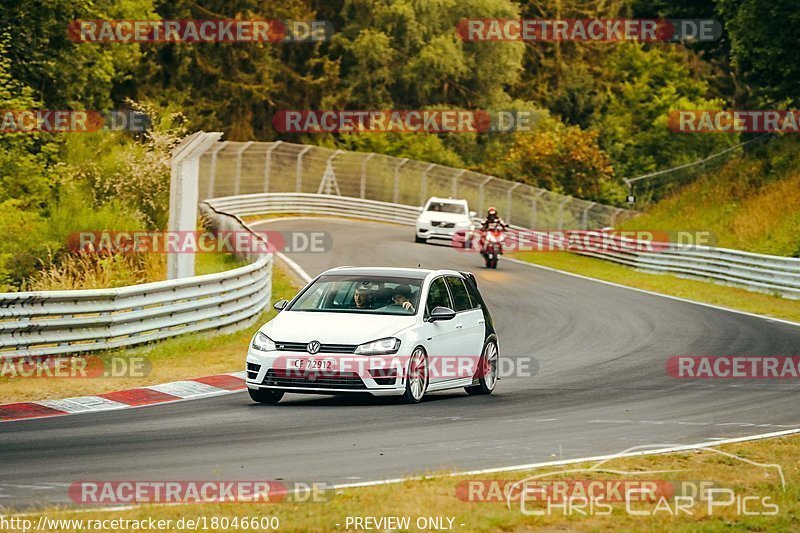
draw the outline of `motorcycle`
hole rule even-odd
[[[485,260],[486,268],[496,269],[497,267],[499,257],[503,252],[503,244],[505,241],[506,236],[504,231],[500,228],[494,228],[483,232],[481,253]]]

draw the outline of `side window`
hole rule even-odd
[[[454,310],[457,312],[471,309],[472,307],[468,293],[463,280],[457,277],[452,276],[448,276],[447,281],[453,296],[455,306]]]
[[[447,288],[445,280],[442,276],[432,281],[430,287],[426,305],[426,312],[428,313],[436,307],[439,306],[452,308],[452,303]]]
[[[471,302],[473,308],[480,309],[481,307],[481,299],[476,286],[473,282],[467,281],[465,284],[470,297]]]

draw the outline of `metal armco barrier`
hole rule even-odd
[[[218,212],[239,216],[247,216],[269,214],[312,214],[364,219],[407,225],[414,225],[421,212],[420,207],[347,197],[301,193],[265,193],[217,198],[203,202],[201,209],[208,213],[206,207]]]
[[[581,255],[591,256],[633,267],[640,270],[661,273],[670,273],[682,277],[712,280],[717,283],[738,286],[752,291],[768,293],[791,299],[800,299],[800,259],[759,254],[723,248],[670,244],[666,249],[655,252],[646,252],[634,250],[620,250],[602,249],[579,251]]]
[[[66,354],[126,347],[191,332],[240,328],[252,323],[270,303],[273,260],[272,254],[248,256],[249,265],[222,273],[182,278],[114,289],[0,293],[0,358]],[[219,143],[212,152],[211,177],[206,184],[209,199],[200,204],[206,224],[213,231],[252,231],[239,217],[272,214],[312,214],[372,220],[412,226],[420,213],[420,206],[364,198],[366,190],[385,191],[388,183],[396,200],[408,194],[410,201],[422,200],[433,192],[427,169],[423,174],[423,188],[401,189],[398,171],[404,163],[395,166],[394,178],[378,185],[368,179],[367,157],[362,160],[360,197],[341,196],[342,180],[336,181],[333,172],[325,172],[317,188],[338,193],[272,192],[215,197],[216,155],[228,143]],[[703,279],[800,300],[800,259],[763,255],[727,249],[696,246],[690,247],[671,244],[659,252],[646,252],[636,247],[584,249],[576,252],[645,270]],[[544,220],[556,220],[560,229],[568,220],[572,226],[587,229],[616,220],[622,210],[565,197],[559,203],[533,201],[523,220],[529,217],[535,229]],[[272,160],[268,157],[262,176],[264,189],[270,190],[278,176],[271,176]],[[460,172],[448,178],[456,197],[464,190]],[[300,163],[308,147],[297,157],[296,178],[299,189],[306,171]],[[240,169],[235,173],[234,190],[242,188],[243,174]],[[544,206],[557,206],[555,216],[544,218]],[[274,142],[267,147],[266,156],[284,145]],[[503,193],[510,208],[513,187]],[[480,184],[480,204],[488,201]],[[568,204],[581,205],[577,211],[565,209]],[[329,164],[335,156],[345,157],[337,151],[327,158]],[[517,208],[513,220],[520,220]],[[517,223],[514,229],[526,229]]]
[[[248,258],[254,261],[249,265],[225,272],[111,289],[0,293],[0,358],[66,354],[125,347],[193,332],[212,330],[227,330],[246,326],[253,322],[271,301],[272,253]],[[250,230],[236,217],[220,214],[213,221],[218,230],[245,231]]]
[[[657,273],[669,273],[682,277],[713,281],[717,283],[741,287],[753,291],[777,295],[790,299],[800,299],[800,259],[787,257],[764,255],[736,250],[695,245],[691,246],[679,244],[629,240],[597,231],[575,232],[580,245],[569,245],[569,231],[560,242],[548,235],[534,232],[534,239],[557,249],[563,249],[582,255],[603,259],[635,268],[639,270]]]
[[[766,255],[721,248],[664,244],[657,247],[658,251],[641,251],[648,248],[646,244],[617,239],[618,246],[608,246],[608,236],[603,242],[598,231],[596,239],[588,232],[590,246],[583,250],[571,250],[579,254],[603,259],[651,272],[668,273],[742,287],[752,291],[771,293],[792,299],[800,299],[800,259]],[[316,214],[376,220],[407,225],[413,225],[420,212],[420,207],[338,196],[297,193],[268,193],[225,197],[208,200],[204,203],[219,211],[234,215],[245,216],[274,213]],[[516,229],[531,231],[518,226],[511,226]]]

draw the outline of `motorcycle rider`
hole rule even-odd
[[[490,231],[498,228],[504,231],[508,228],[508,226],[503,219],[499,216],[495,207],[490,207],[487,213],[487,215],[481,227],[482,232]]]
[[[488,211],[485,219],[481,226],[480,248],[480,252],[486,261],[487,268],[496,268],[497,264],[497,256],[491,256],[488,249],[488,243],[486,237],[490,232],[505,232],[508,226],[502,218],[498,215],[497,211],[494,207],[490,207]],[[502,244],[498,243],[495,251],[499,254],[503,254]]]

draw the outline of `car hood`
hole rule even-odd
[[[342,344],[360,344],[374,340],[391,336],[415,324],[416,316],[394,315],[377,315],[335,312],[331,313],[322,312],[283,311],[259,330],[274,341],[289,342],[309,342],[315,339],[323,343]]]
[[[427,219],[438,221],[453,222],[469,222],[470,220],[467,214],[459,214],[439,212],[431,212],[427,211],[421,214],[422,218]]]

